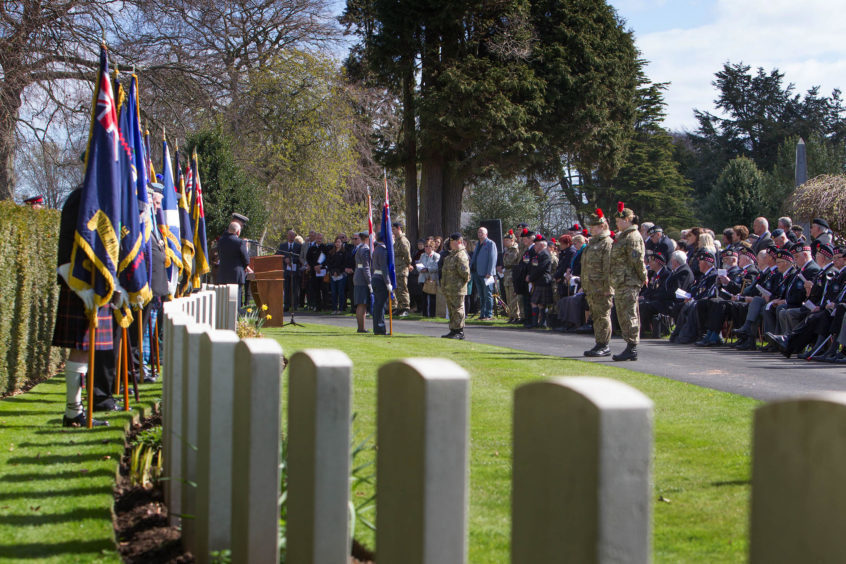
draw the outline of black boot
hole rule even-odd
[[[445,338],[463,340],[465,339],[464,333],[462,329],[458,329],[460,330],[455,330],[450,332],[450,334],[446,335],[444,335]]]
[[[738,336],[752,336],[752,325],[749,321],[745,321],[743,325],[740,327],[732,330],[732,334]]]
[[[638,357],[637,352],[637,345],[629,343],[626,348],[623,352],[617,355],[613,355],[612,358],[615,361],[628,361],[626,360],[636,361]]]
[[[602,357],[610,355],[610,349],[607,344],[602,345],[597,343],[592,349],[584,352],[584,356],[589,357]]]
[[[455,330],[450,329],[449,333],[442,335],[441,338],[454,338]]]

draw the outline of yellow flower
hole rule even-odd
[[[268,310],[268,306],[265,304],[264,303],[261,307],[261,308],[263,311],[267,311]]]
[[[273,317],[269,314],[267,314],[266,317],[267,320],[271,320],[272,318]]]
[[[247,313],[252,313],[252,308],[247,308]]]

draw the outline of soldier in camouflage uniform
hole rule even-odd
[[[647,280],[647,273],[644,262],[645,244],[637,227],[638,219],[631,209],[626,208],[622,202],[618,202],[618,209],[615,216],[617,235],[611,250],[611,284],[614,290],[616,313],[623,337],[628,345],[622,353],[612,357],[614,361],[637,360],[637,345],[639,341],[640,327],[638,300],[639,293]]]
[[[469,257],[465,249],[461,233],[453,233],[450,237],[448,242],[450,250],[448,256],[444,259],[442,270],[441,288],[446,302],[449,318],[449,333],[442,336],[443,338],[464,339],[464,325],[465,319],[464,298],[467,293],[467,286],[470,276]]]
[[[521,263],[522,254],[513,234],[513,230],[510,230],[503,238],[504,245],[503,262],[503,280],[505,289],[509,318],[509,323],[516,323],[522,319],[521,310],[521,298],[516,294],[512,272],[513,268]]]
[[[394,260],[397,286],[395,294],[396,298],[396,304],[399,317],[406,317],[410,308],[410,297],[408,289],[408,277],[410,270],[413,270],[410,248],[410,244],[403,232],[403,225],[399,222],[393,222],[394,246]]]
[[[610,313],[612,302],[613,290],[611,284],[610,262],[612,242],[607,221],[601,210],[597,209],[595,214],[589,219],[591,238],[581,257],[581,283],[591,314],[596,344],[592,349],[584,352],[584,356],[593,357],[610,356],[609,344],[611,336],[611,320]]]

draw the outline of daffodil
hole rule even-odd
[[[272,318],[273,317],[269,314],[267,314],[266,317],[267,320],[271,320]]]
[[[268,306],[265,304],[264,303],[261,307],[261,308],[263,311],[267,311],[268,310]]]
[[[247,313],[252,313],[252,308],[247,308]]]

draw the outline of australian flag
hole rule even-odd
[[[134,309],[140,309],[152,299],[144,251],[144,238],[142,221],[139,213],[138,184],[139,171],[136,167],[135,157],[138,149],[134,146],[132,120],[130,104],[124,100],[120,105],[119,116],[119,125],[120,143],[119,158],[122,182],[121,191],[121,221],[118,278],[121,285],[127,292],[130,304]],[[118,310],[115,315],[122,327],[127,327],[132,317]],[[118,99],[123,99],[121,91]]]
[[[178,195],[175,186],[173,172],[171,165],[169,150],[166,139],[163,139],[163,161],[162,182],[164,187],[159,222],[159,229],[166,243],[166,265],[170,294],[175,295],[176,286],[183,270],[183,265],[180,222],[179,216]]]
[[[85,161],[85,175],[82,190],[80,208],[72,250],[69,284],[73,290],[80,291],[94,288],[95,306],[99,307],[108,303],[112,296],[116,283],[119,257],[120,208],[121,204],[120,189],[121,182],[119,161],[120,145],[117,114],[112,86],[109,77],[108,55],[103,45],[100,54],[100,66],[94,93],[91,125]],[[97,312],[87,312],[95,318]]]
[[[202,191],[198,167],[198,161],[196,149],[195,148],[192,158],[192,173],[193,183],[191,213],[192,225],[194,233],[194,241],[195,263],[192,283],[194,288],[200,288],[200,276],[210,272],[208,258],[206,231],[204,212]]]

